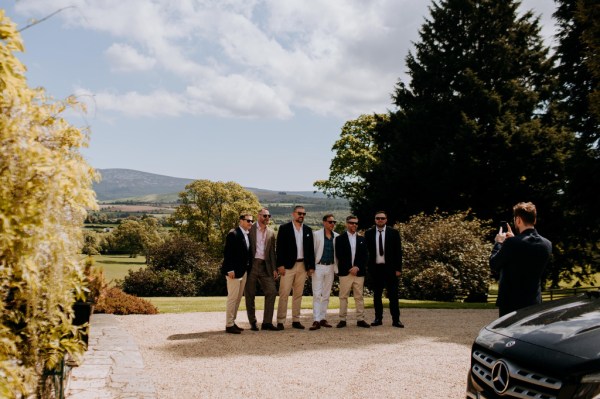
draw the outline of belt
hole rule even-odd
[[[331,265],[334,263],[332,262],[321,262],[318,264],[323,265]]]
[[[295,262],[303,262],[304,260],[304,258],[300,258],[295,260],[297,261]]]

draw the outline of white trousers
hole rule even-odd
[[[313,307],[313,313],[314,321],[320,321],[326,319],[327,312],[332,286],[334,279],[334,265],[323,265],[317,264],[312,279]]]

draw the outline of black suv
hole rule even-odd
[[[471,366],[468,378],[466,398],[499,398],[558,399],[574,398],[579,399],[600,399],[600,290],[521,309],[496,320],[481,330],[472,347]]]

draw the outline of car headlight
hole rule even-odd
[[[581,384],[575,395],[572,397],[575,399],[600,399],[600,372],[586,375],[581,379]]]

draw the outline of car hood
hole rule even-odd
[[[511,313],[493,322],[484,329],[516,340],[547,348],[567,354],[587,359],[600,359],[600,303],[599,292],[580,294],[580,295],[522,309],[516,312]]]

